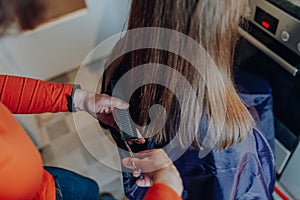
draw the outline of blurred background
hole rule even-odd
[[[130,6],[130,0],[43,0],[47,7],[43,20],[35,24],[33,30],[28,31],[24,24],[24,30],[16,31],[12,30],[10,35],[0,39],[0,73],[7,74],[24,76],[63,83],[74,83],[77,71],[79,67],[86,57],[97,44],[111,36],[126,30],[126,24]],[[124,195],[120,171],[112,168],[96,160],[83,145],[78,134],[78,130],[87,134],[82,137],[89,137],[91,131],[99,130],[99,126],[98,122],[90,116],[80,113],[83,126],[75,127],[72,113],[28,115],[15,115],[22,124],[37,146],[42,154],[45,165],[63,167],[92,178],[97,181],[100,186],[102,192],[109,192],[117,199],[123,199]],[[99,140],[99,145],[103,150],[102,154],[104,160],[110,160],[111,164],[115,166],[120,166],[119,156],[116,148],[109,145],[104,141]],[[93,65],[86,67],[93,74],[93,67],[98,67],[103,64],[102,60],[110,52],[110,48],[98,55],[93,57]]]

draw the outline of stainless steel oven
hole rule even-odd
[[[300,147],[299,143],[300,137],[300,0],[249,0],[247,9],[245,15],[246,22],[240,25],[239,32],[243,39],[241,41],[239,45],[239,55],[240,67],[264,77],[269,82],[272,89],[273,99],[273,105],[275,120],[275,132],[276,136],[275,145],[276,169],[279,181],[290,194],[296,199],[300,199]]]

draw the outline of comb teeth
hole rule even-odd
[[[114,108],[115,115],[117,123],[120,129],[121,139],[124,141],[132,140],[136,140],[137,138],[137,134],[135,130],[133,129],[132,122],[130,118],[130,115],[128,110],[124,110],[116,108]]]
[[[138,139],[136,130],[132,127],[134,127],[130,117],[129,111],[128,109],[126,110],[115,108],[114,109],[114,114],[116,118],[116,122],[118,126],[120,129],[121,138],[123,141],[134,140]],[[112,89],[114,89],[114,96],[119,98],[124,99],[124,97],[123,90],[125,89],[117,88],[115,89],[115,86],[117,82],[116,80],[111,80],[110,83]]]

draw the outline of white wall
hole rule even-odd
[[[48,79],[56,76],[75,68],[79,66],[84,59],[93,48],[97,44],[110,36],[121,32],[129,12],[130,6],[130,0],[86,0],[88,9],[76,12],[61,18],[53,22],[44,25],[32,31],[6,37],[0,40],[0,73],[5,74],[18,75],[42,79]],[[42,133],[34,115],[19,115],[18,118],[35,139],[40,147],[47,145],[42,137]],[[98,57],[104,56],[109,53],[110,49],[106,49],[108,50]]]
[[[77,11],[71,14],[65,16],[53,22],[48,23],[32,31],[26,32],[16,35],[4,38],[0,42],[0,73],[6,73],[27,76],[42,79],[48,79],[75,68],[78,67],[90,51],[100,42],[112,35],[121,32],[128,15],[130,7],[130,0],[86,0],[88,8],[85,10]],[[107,48],[107,52],[103,52],[103,56],[110,52]]]

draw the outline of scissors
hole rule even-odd
[[[141,169],[140,169],[136,166],[134,161],[133,159],[135,158],[134,154],[127,141],[125,139],[124,142],[128,151],[130,155],[131,164],[133,168],[133,170],[136,170],[140,172],[140,174],[138,178],[141,179],[145,178],[144,177],[142,174]]]
[[[129,153],[132,166],[134,169],[134,170],[138,169],[136,170],[140,170],[135,164],[134,160],[133,159],[135,158],[134,154],[132,150],[128,144],[128,143],[125,139],[124,142]]]

